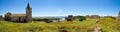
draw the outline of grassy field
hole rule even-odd
[[[37,21],[33,21],[30,23],[16,23],[5,21],[0,21],[0,32],[58,32],[62,30],[64,30],[70,32],[93,32],[96,24],[95,25],[96,20],[88,19],[89,20],[80,21],[76,20],[72,22],[67,22],[66,20],[59,22],[47,23],[40,21],[42,22]],[[120,30],[119,26],[120,28],[120,23],[117,21],[113,19],[105,18],[106,19],[101,19],[100,18],[99,23],[102,28],[102,31],[104,32],[120,32],[119,30]]]

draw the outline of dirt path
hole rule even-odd
[[[94,32],[102,32],[100,25],[99,26],[98,21],[96,21],[95,25],[96,23],[96,27],[94,28]]]

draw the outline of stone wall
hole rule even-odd
[[[3,18],[0,14],[0,20],[3,20]]]

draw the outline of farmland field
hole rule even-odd
[[[33,21],[29,23],[15,23],[7,21],[0,21],[0,32],[58,32],[62,30],[69,32],[93,32],[96,25],[95,22],[96,24],[96,20],[92,19],[86,19],[88,20],[80,21],[76,20],[72,22],[67,22],[66,20],[59,22],[46,23],[42,21]],[[120,27],[119,29],[120,25],[120,22],[115,20],[116,19],[106,18],[104,19],[97,20],[99,21],[99,25],[101,26],[103,32],[120,32]]]

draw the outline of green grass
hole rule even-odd
[[[93,32],[93,30],[96,24],[95,24],[95,20],[91,20],[90,18],[89,20],[80,21],[76,20],[72,22],[68,22],[65,20],[60,22],[46,23],[45,22],[34,21],[30,23],[13,23],[13,22],[8,22],[8,21],[0,21],[0,32],[29,32],[29,31],[33,31],[33,32],[59,32],[59,30],[61,30],[61,27],[64,27],[63,29],[68,31],[68,32],[88,32],[89,31],[89,32]],[[119,24],[116,24],[117,21],[116,22],[114,22],[115,20],[108,19],[106,20],[106,19],[101,19],[101,20],[99,20],[100,21],[100,25],[101,25],[102,29],[104,32],[118,32],[119,31],[119,29],[116,29],[114,28],[114,25],[115,27],[120,28],[118,27]],[[111,24],[106,24],[106,23],[109,23],[109,22],[107,22],[109,20]],[[103,22],[103,21],[106,21],[106,22]],[[103,23],[101,24],[102,21]],[[113,23],[112,22],[113,22]],[[115,25],[116,25],[116,26]]]

